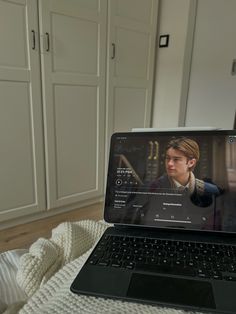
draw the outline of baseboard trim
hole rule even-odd
[[[101,203],[104,202],[104,197],[100,197],[98,198],[92,199],[77,203],[76,203],[58,208],[49,209],[42,212],[20,217],[4,222],[3,221],[0,225],[0,230],[2,230],[17,226],[23,224],[32,222],[41,219],[47,218],[56,215],[64,213],[77,209],[84,207],[90,206],[97,203]]]

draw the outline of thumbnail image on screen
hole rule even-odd
[[[108,175],[105,218],[111,222],[118,223],[142,225],[203,230],[211,230],[236,232],[236,143],[236,135],[221,133],[204,134],[197,133],[171,136],[167,134],[144,133],[138,134],[118,133],[113,136],[111,147],[111,151]]]

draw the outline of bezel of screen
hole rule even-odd
[[[228,180],[236,173],[235,163],[236,159],[236,130],[215,130],[213,131],[185,131],[165,132],[140,132],[118,133],[113,134],[111,140],[107,182],[104,218],[106,222],[117,224],[158,228],[165,228],[202,231],[236,232],[236,217],[233,212],[236,204],[234,183]],[[154,186],[150,183],[161,177],[165,171],[166,145],[173,137],[178,138],[182,137],[189,138],[197,142],[200,150],[200,157],[193,172],[197,180],[206,187],[216,186],[220,193],[211,197],[212,202],[207,201],[207,206],[196,203],[190,206],[189,197],[182,192],[176,192],[172,187]],[[175,213],[180,208],[176,215],[168,216],[172,211]],[[191,208],[191,215],[189,215],[189,205]],[[205,197],[203,203],[210,198]],[[124,189],[124,177],[126,183]],[[162,180],[157,180],[158,184]],[[184,206],[181,205],[184,200]],[[151,171],[147,171],[151,167]]]

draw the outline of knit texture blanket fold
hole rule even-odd
[[[79,256],[80,256],[90,249],[100,237],[107,227],[108,224],[101,222],[97,222],[89,220],[83,220],[85,221],[73,222],[66,222],[61,224],[56,228],[52,230],[52,237],[49,239],[40,238],[30,247],[29,252],[25,254],[21,257],[19,269],[17,275],[17,281],[20,286],[26,293],[30,297],[43,285],[60,269],[65,265]]]
[[[86,220],[74,223],[63,223],[53,230],[51,240],[40,239],[32,245],[28,253],[21,257],[21,264],[17,276],[18,283],[25,291],[29,297],[28,301],[19,312],[19,314],[35,314],[40,313],[57,314],[61,313],[66,314],[76,313],[87,314],[156,314],[186,314],[186,311],[122,301],[82,295],[76,295],[70,291],[70,286],[76,276],[91,252],[94,245],[108,226],[106,223]]]

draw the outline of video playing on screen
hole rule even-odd
[[[198,133],[172,136],[168,134],[154,133],[139,134],[118,133],[113,136],[111,147],[111,151],[108,175],[105,219],[111,222],[117,223],[189,229],[236,232],[236,135],[222,133],[202,134]]]

